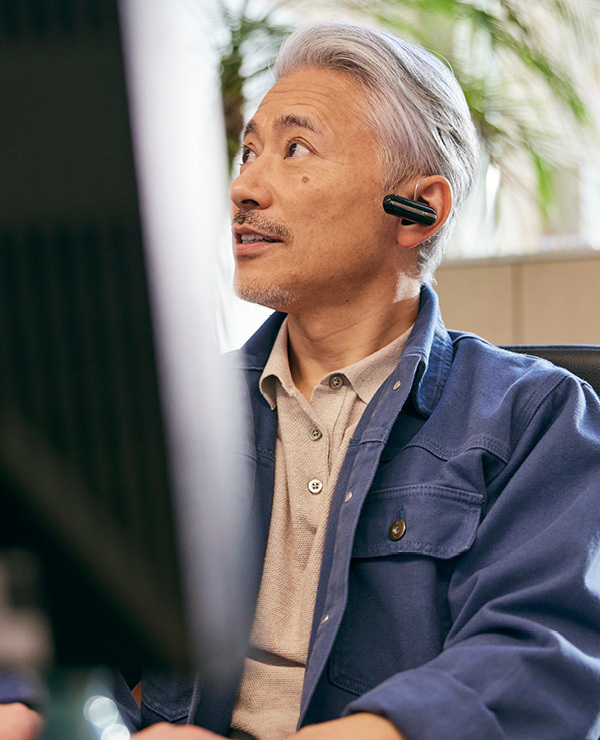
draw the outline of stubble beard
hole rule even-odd
[[[246,301],[264,306],[268,308],[286,312],[298,300],[298,296],[292,291],[284,287],[268,283],[259,277],[248,280],[241,280],[236,269],[233,288],[237,296]],[[289,231],[281,224],[276,223],[254,211],[240,211],[233,218],[233,224],[246,224],[259,230],[263,229],[268,233],[279,237],[291,245],[292,237]]]
[[[271,309],[286,312],[297,302],[298,296],[292,291],[280,286],[264,284],[260,279],[255,279],[250,282],[245,282],[241,284],[236,277],[234,281],[234,290],[237,296],[246,301],[264,306]]]

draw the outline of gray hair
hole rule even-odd
[[[365,121],[372,129],[380,143],[385,187],[390,193],[399,182],[418,176],[440,174],[447,178],[452,188],[453,208],[447,221],[437,233],[418,246],[418,265],[422,282],[433,283],[433,274],[441,261],[448,238],[464,201],[471,189],[477,168],[479,148],[475,130],[464,95],[453,73],[440,59],[418,45],[399,38],[389,33],[361,25],[338,21],[325,21],[311,25],[293,34],[283,43],[275,64],[275,76],[279,78],[300,68],[312,66],[341,71],[351,76],[364,86],[372,102],[364,111]]]

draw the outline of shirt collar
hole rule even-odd
[[[400,365],[416,356],[418,364],[412,387],[412,399],[417,411],[425,416],[431,415],[443,391],[453,358],[453,348],[452,341],[441,319],[437,296],[430,286],[422,286],[419,311],[415,324],[408,338],[401,358]],[[247,371],[263,371],[285,315],[275,311],[248,341],[241,350],[232,354],[234,364]]]
[[[288,346],[287,315],[282,323],[274,342],[272,349],[260,378],[259,385],[260,390],[272,409],[276,409],[276,384],[278,379],[286,392],[290,395],[294,395],[295,387],[291,376],[291,372],[289,367]]]
[[[391,374],[397,365],[404,346],[412,328],[411,328],[379,350],[349,366],[327,374],[321,379],[320,383],[328,383],[332,375],[343,375],[360,399],[367,405],[383,381]],[[259,389],[273,410],[276,406],[276,381],[278,380],[288,395],[294,395],[298,392],[293,382],[289,365],[287,316],[282,323],[259,381]]]
[[[384,380],[391,374],[398,364],[402,352],[412,328],[411,326],[407,331],[379,350],[338,372],[346,377],[359,397],[366,403],[370,401]]]

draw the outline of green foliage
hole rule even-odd
[[[219,26],[225,30],[226,39],[219,49],[221,58],[220,67],[220,75],[226,131],[228,160],[230,171],[233,171],[234,159],[239,150],[244,121],[244,111],[246,103],[245,89],[247,82],[266,72],[271,64],[284,37],[290,32],[290,28],[273,22],[270,12],[255,15],[250,12],[251,0],[245,0],[237,11],[231,10],[225,2],[221,0],[219,6],[221,16]]]
[[[600,4],[599,0],[329,0],[326,6],[329,16],[350,10],[358,18],[415,40],[444,58],[451,65],[463,89],[489,161],[499,168],[503,182],[535,182],[536,194],[542,213],[547,213],[553,198],[556,171],[589,157],[590,142],[596,135],[593,110],[584,93],[586,81],[598,87],[600,76],[599,28]],[[256,3],[245,0],[237,12],[230,11],[221,0],[222,26],[227,29],[227,41],[221,47],[221,74],[230,167],[238,150],[243,125],[246,83],[266,71],[289,28],[274,22],[273,11],[285,5],[300,19],[324,10],[321,0],[274,0],[271,10],[256,13]]]

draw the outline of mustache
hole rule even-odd
[[[232,219],[232,224],[242,225],[244,224],[267,234],[289,242],[292,240],[292,235],[283,225],[265,218],[255,210],[249,210],[247,211],[238,211]]]

